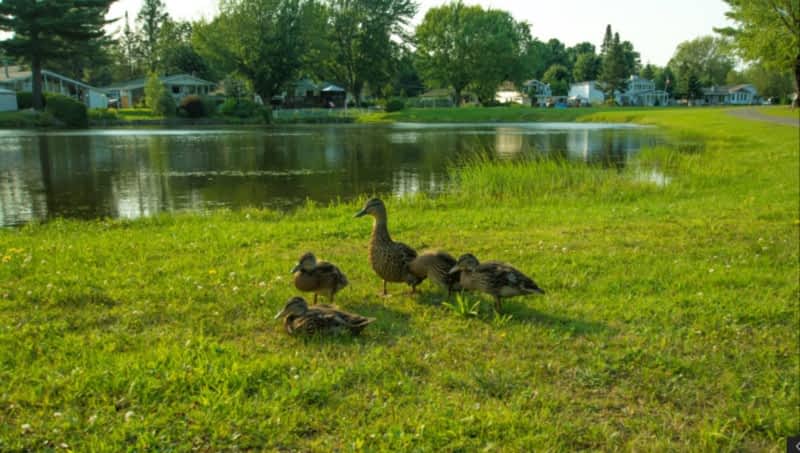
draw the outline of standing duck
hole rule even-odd
[[[421,281],[427,278],[448,290],[448,297],[455,290],[461,289],[459,282],[460,272],[458,271],[452,273],[448,272],[457,264],[457,260],[447,253],[442,251],[424,252],[409,263],[409,270]]]
[[[284,316],[284,328],[290,335],[295,333],[310,334],[321,332],[333,332],[346,330],[356,336],[369,324],[375,321],[375,319],[343,311],[334,306],[323,304],[309,306],[303,297],[292,297],[275,317],[276,320]]]
[[[323,295],[328,297],[332,303],[336,293],[348,285],[348,280],[338,267],[330,263],[323,261],[317,262],[315,255],[311,252],[307,252],[300,258],[298,262],[291,271],[294,275],[294,284],[297,289],[304,292],[314,292],[314,303],[317,303],[317,295]]]
[[[481,291],[494,297],[496,309],[499,313],[501,306],[501,298],[534,293],[544,294],[544,290],[538,287],[534,281],[518,270],[508,264],[492,261],[481,264],[473,254],[463,254],[458,260],[456,265],[451,269],[451,273],[460,272],[460,284],[464,289]]]
[[[387,212],[384,204],[380,199],[374,198],[366,202],[362,210],[356,213],[355,217],[360,217],[368,214],[374,217],[373,227],[369,245],[369,260],[373,269],[383,280],[383,296],[387,295],[386,282],[405,282],[413,288],[424,280],[424,277],[420,278],[412,273],[409,268],[409,264],[417,257],[416,251],[407,245],[399,242],[392,241],[387,228]]]

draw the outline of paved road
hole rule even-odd
[[[768,115],[751,108],[739,108],[728,110],[728,114],[742,118],[752,120],[769,122],[777,124],[789,125],[791,126],[800,127],[800,118],[792,118]]]

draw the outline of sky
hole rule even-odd
[[[502,9],[509,12],[519,21],[526,21],[532,26],[531,31],[533,36],[543,41],[556,38],[569,46],[585,41],[595,44],[599,50],[605,30],[606,24],[611,24],[613,30],[619,33],[622,40],[630,40],[641,55],[642,64],[666,65],[679,43],[704,35],[713,34],[713,28],[730,25],[724,15],[728,8],[722,0],[543,0],[464,0],[465,4],[479,4],[486,8]],[[184,20],[209,19],[216,15],[219,0],[164,0],[170,15],[175,18]],[[142,0],[119,0],[112,5],[110,14],[121,18],[127,10],[132,21],[141,7]],[[444,4],[447,0],[418,0],[420,9],[412,24],[421,22],[427,9]]]

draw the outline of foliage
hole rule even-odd
[[[573,80],[577,82],[597,80],[599,74],[602,61],[598,56],[593,53],[583,53],[577,56],[572,74],[573,74]]]
[[[94,108],[88,110],[88,116],[89,120],[119,120],[120,118],[115,109],[101,108]]]
[[[737,84],[750,83],[754,85],[760,97],[765,98],[775,97],[773,98],[787,99],[793,91],[793,75],[789,70],[782,71],[766,69],[763,64],[758,63],[754,63],[745,68],[742,72],[732,71],[727,75],[726,84]]]
[[[87,48],[90,44],[103,41],[105,34],[104,26],[110,22],[104,19],[113,0],[84,0],[80,2],[54,1],[5,0],[0,3],[0,30],[13,33],[11,37],[0,42],[0,46],[9,56],[29,61],[33,75],[32,92],[34,109],[39,110],[43,107],[41,77],[41,71],[43,63],[53,60],[63,59],[63,56],[72,54],[76,48]]]
[[[37,128],[43,128],[55,126],[55,122],[53,117],[50,113],[37,111],[25,110],[20,111],[0,112],[0,128],[14,129]]]
[[[711,36],[705,36],[683,42],[678,45],[675,53],[668,65],[677,71],[677,77],[686,79],[693,74],[703,86],[720,85],[725,84],[727,74],[733,69],[735,62],[729,50],[729,43],[724,39]]]
[[[241,118],[246,118],[254,116],[259,113],[260,106],[254,102],[248,99],[243,99],[227,98],[220,107],[220,111],[223,115],[234,116]]]
[[[525,77],[521,57],[531,39],[527,24],[516,22],[507,12],[498,10],[485,10],[479,6],[467,6],[458,1],[429,9],[420,25],[416,29],[415,39],[417,47],[418,66],[422,75],[429,85],[437,84],[454,88],[457,100],[461,103],[461,94],[469,85],[482,101],[493,99],[496,88],[501,82],[508,79],[519,83]]]
[[[252,95],[252,91],[248,85],[248,81],[235,73],[230,73],[223,81],[223,88],[226,96],[233,98],[237,100],[243,98],[250,98]]]
[[[726,35],[732,37],[741,57],[747,60],[763,64],[766,69],[793,72],[796,93],[800,94],[800,33],[800,3],[796,0],[725,0],[731,10],[725,15],[737,23],[737,28],[730,27],[716,30]],[[798,96],[795,105],[800,105],[800,96]]]
[[[442,305],[461,317],[470,318],[478,317],[480,314],[480,308],[481,300],[479,299],[472,300],[463,293],[457,293],[454,302],[443,302]]]
[[[16,93],[17,101],[17,106],[19,110],[29,109],[33,107],[33,102],[32,93],[27,91],[19,91]],[[46,105],[46,100],[43,96],[43,106]]]
[[[205,108],[205,104],[203,100],[200,96],[193,95],[189,95],[180,100],[180,109],[186,112],[187,116],[191,118],[197,118],[206,116],[209,112],[207,112]]]
[[[164,114],[164,112],[159,104],[159,101],[167,91],[164,85],[161,81],[157,73],[151,72],[146,81],[144,89],[145,96],[144,97],[145,105],[151,109],[155,114]]]
[[[72,128],[84,128],[88,127],[88,114],[86,105],[81,102],[70,97],[58,94],[48,94],[47,97],[46,111],[66,126]]]
[[[619,34],[615,33],[609,42],[608,35],[612,30],[609,24],[606,33],[607,35],[603,45],[605,52],[602,56],[602,62],[599,80],[602,82],[607,100],[613,100],[616,91],[624,91],[630,73],[626,61],[625,50],[621,44]]]
[[[152,111],[156,115],[161,115],[169,117],[174,116],[177,112],[177,108],[176,103],[174,98],[168,91],[164,90],[160,95],[158,99],[157,107]]]
[[[140,25],[142,35],[139,49],[147,70],[151,72],[157,69],[159,62],[159,54],[158,49],[159,37],[162,26],[169,18],[165,4],[160,0],[143,0],[142,6],[137,16],[137,21]]]
[[[395,74],[391,82],[391,94],[404,97],[416,97],[424,91],[424,84],[414,62],[414,55],[409,49],[400,49],[400,56],[397,60]]]
[[[672,176],[670,185],[632,184],[638,167],[610,171],[591,167],[605,177],[567,190],[492,196],[478,196],[462,181],[438,197],[386,197],[394,239],[508,262],[533,276],[547,291],[547,296],[514,298],[504,303],[502,319],[463,318],[438,302],[447,300],[444,292],[426,281],[412,297],[401,284],[390,284],[391,299],[378,298],[381,282],[368,265],[366,248],[371,224],[351,219],[364,200],[283,212],[256,210],[164,215],[138,220],[57,220],[0,231],[0,377],[4,404],[0,405],[0,438],[6,451],[52,450],[62,443],[75,451],[167,451],[190,446],[200,451],[251,450],[334,451],[479,451],[483,450],[542,451],[782,451],[788,434],[800,432],[797,333],[799,186],[798,136],[795,128],[736,119],[717,109],[619,109],[612,113],[593,110],[584,119],[659,125],[668,136],[697,135],[707,146],[698,154],[658,148],[640,157],[645,169],[658,168]],[[351,283],[335,300],[342,308],[377,318],[361,336],[290,338],[272,317],[295,291],[287,268],[306,249],[323,252],[345,271]],[[512,176],[524,184],[542,174],[530,164]],[[470,109],[487,113],[532,109]],[[560,118],[568,110],[540,112]]]
[[[385,112],[394,112],[402,110],[405,108],[405,104],[403,100],[395,98],[390,100],[386,103]]]
[[[553,65],[543,74],[542,81],[545,83],[550,84],[552,93],[553,95],[560,96],[566,95],[569,89],[569,84],[570,76],[567,68],[561,65]]]

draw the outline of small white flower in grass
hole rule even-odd
[[[713,268],[711,268],[707,271],[710,273],[714,273],[715,271],[715,269]]]
[[[53,417],[58,418],[62,417],[62,413],[60,412],[54,412],[53,415]]]
[[[266,282],[262,281],[258,283],[258,286],[263,288],[264,287],[266,286]]]
[[[128,422],[135,416],[135,413],[132,411],[127,411],[124,416],[125,421]]]
[[[91,426],[92,425],[97,421],[98,416],[95,414],[91,416],[90,416],[88,420],[88,422]]]
[[[232,287],[232,291],[234,292],[238,292],[239,288],[237,286],[233,286],[235,287]]]
[[[59,446],[60,448],[64,449],[68,449],[69,447],[69,445],[65,443],[62,442]]]
[[[27,433],[32,431],[32,429],[31,425],[26,423],[26,424],[21,425],[21,428],[23,432]]]

